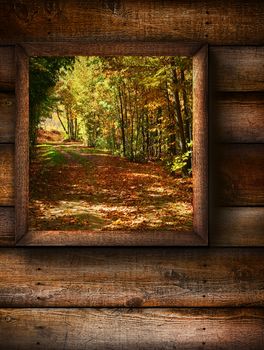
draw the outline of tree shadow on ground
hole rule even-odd
[[[65,147],[56,146],[56,157],[60,160],[59,165],[40,156],[46,150],[42,148],[38,158],[32,163],[30,181],[30,209],[32,213],[30,223],[33,228],[38,227],[42,229],[69,229],[117,229],[181,229],[185,228],[189,230],[192,223],[192,188],[191,179],[173,178],[157,163],[142,164],[129,162],[127,159],[98,152],[89,153],[89,149],[82,147]]]

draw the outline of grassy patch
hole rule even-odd
[[[67,153],[70,154],[71,157],[80,164],[88,168],[92,165],[90,163],[86,156],[84,156],[79,153],[81,151],[67,150]]]
[[[39,151],[40,151],[39,155],[43,161],[49,165],[54,166],[60,166],[65,163],[65,156],[58,150],[53,146],[48,144],[44,144],[46,145],[38,145],[41,146]]]
[[[92,154],[103,154],[107,155],[108,153],[110,156],[111,152],[105,149],[101,149],[89,147],[83,147],[79,149],[79,152],[83,153]]]

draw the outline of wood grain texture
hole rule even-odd
[[[236,207],[230,208],[214,208],[214,216],[212,219],[210,241],[210,245],[219,246],[264,246],[264,207],[254,207],[250,208],[244,207]]]
[[[143,231],[88,231],[84,230],[70,231],[63,231],[58,230],[54,231],[28,231],[24,237],[17,242],[17,246],[143,246],[202,246],[207,245],[207,241],[199,235],[194,232],[160,231],[149,230]]]
[[[16,94],[17,112],[16,119],[15,142],[15,205],[16,241],[25,235],[27,231],[28,217],[29,186],[29,92],[29,59],[22,47],[18,46],[16,48]]]
[[[10,207],[0,207],[0,246],[13,246],[15,242],[15,238],[14,225],[15,225],[14,220],[14,208]]]
[[[15,117],[16,113],[15,106],[15,96],[12,94],[0,93],[0,143],[10,143],[14,142],[15,126]]]
[[[235,46],[227,47],[212,47],[210,50],[210,56],[214,71],[215,76],[213,77],[217,90],[222,91],[234,91],[238,92],[245,91],[264,91],[264,46],[249,47]]]
[[[0,248],[0,306],[5,307],[26,307],[27,309],[0,309],[0,348],[9,349],[153,349],[249,349],[260,350],[264,348],[264,248],[211,248],[11,248]],[[134,41],[167,42],[189,41],[219,45],[264,45],[264,3],[258,0],[248,1],[231,0],[227,2],[213,0],[197,2],[160,0],[144,1],[121,0],[85,1],[76,0],[62,1],[35,1],[25,0],[12,2],[3,0],[0,4],[0,39],[1,43],[86,41],[91,42]],[[263,243],[263,207],[254,208],[255,204],[263,206],[263,145],[227,145],[215,154],[217,169],[212,186],[217,186],[218,172],[220,176],[220,205],[249,205],[253,208],[219,208],[217,228],[213,233],[216,240],[211,238],[211,244],[255,245]],[[264,92],[263,47],[242,47],[215,47],[211,49],[210,62],[214,63],[214,74],[211,78],[216,81],[218,91],[235,92]],[[263,142],[260,129],[263,125],[262,100],[244,100],[225,101],[220,115],[226,128],[221,133],[223,142]],[[14,145],[0,145],[0,205],[14,205]],[[13,91],[15,79],[14,49],[8,47],[0,49],[0,91]],[[11,242],[14,224],[14,208],[0,207],[0,241]],[[108,309],[78,309],[78,307],[108,307]],[[246,117],[249,112],[254,121],[254,127]],[[161,307],[182,307],[179,309],[165,309]],[[128,307],[125,309],[114,309],[110,307]],[[212,309],[193,309],[198,306]],[[235,120],[239,114],[241,119],[239,123]],[[1,142],[14,142],[10,138]],[[16,179],[19,185],[19,170]],[[216,309],[225,306],[230,309]]]
[[[183,307],[264,306],[264,251],[261,247],[256,249],[206,248],[48,248],[36,248],[32,249],[24,248],[1,248],[0,253],[0,307],[7,307],[147,307]]]
[[[197,50],[201,48],[202,44],[194,42],[145,42],[120,42],[116,41],[110,42],[99,42],[95,43],[91,42],[87,42],[74,41],[76,42],[36,43],[23,43],[23,47],[29,56],[89,56],[93,55],[98,56],[119,55],[146,56],[162,56],[166,55],[177,56],[193,56]]]
[[[10,144],[2,144],[0,147],[0,206],[10,206],[14,205],[14,145]]]
[[[239,143],[264,143],[264,92],[258,93],[226,93],[219,95],[215,107],[214,133],[220,142]]]
[[[193,141],[194,145],[193,150],[192,170],[193,178],[193,223],[194,231],[200,235],[207,244],[208,242],[208,47],[204,45],[196,54],[193,58]]]
[[[14,47],[10,46],[6,46],[6,47],[2,46],[1,48],[0,46],[0,91],[7,91],[14,90],[15,84],[15,62],[14,51]],[[1,15],[1,21],[2,19],[2,13]]]
[[[166,350],[178,349],[191,350],[195,349],[228,350],[261,350],[264,346],[263,334],[264,330],[264,309],[169,309],[164,309],[0,309],[0,335],[1,343],[5,350],[17,349],[21,350],[38,349],[60,350],[65,349],[73,350],[96,349],[100,350],[113,349],[125,349],[129,350],[140,349],[159,349]]]
[[[74,41],[77,37],[81,40],[132,40],[187,40],[205,42],[212,44],[256,44],[263,43],[264,6],[262,2],[255,0],[247,1],[231,0],[227,2],[216,0],[194,2],[185,0],[177,1],[163,0],[142,1],[126,0],[108,0],[98,1],[94,0],[86,1],[76,0],[47,2],[43,0],[39,1],[24,0],[14,3],[6,0],[1,2],[0,40],[4,43],[11,43],[37,41]],[[225,25],[223,27],[223,17]]]
[[[220,205],[227,206],[259,206],[264,205],[264,144],[224,144],[219,147],[218,154],[214,155],[217,163],[215,171],[215,185],[218,188],[217,201]]]

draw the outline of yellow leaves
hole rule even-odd
[[[114,221],[111,223],[114,225],[123,225],[123,223],[121,219],[118,219]]]
[[[147,107],[149,111],[154,111],[160,107],[162,105],[157,101],[153,100],[151,101],[144,106]]]

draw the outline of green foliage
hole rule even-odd
[[[66,57],[30,57],[29,72],[29,76],[30,86],[29,90],[30,112],[30,118],[29,135],[31,148],[36,142],[36,136],[37,130],[41,121],[49,117],[53,109],[56,100],[52,94],[52,90],[55,86],[59,79],[67,70],[72,68],[74,63],[74,58]]]
[[[41,121],[51,115],[59,120],[69,140],[82,140],[88,146],[108,150],[113,154],[123,155],[133,161],[140,162],[163,159],[170,162],[171,169],[176,172],[180,171],[186,175],[186,169],[191,169],[191,146],[187,144],[192,140],[192,63],[191,59],[184,57],[154,57],[110,56],[108,57],[89,57],[63,58],[33,58],[31,64],[31,90],[30,94],[31,104],[31,139],[34,143],[36,129]]]
[[[45,145],[41,145],[41,155],[42,157],[47,163],[48,164],[52,166],[59,166],[65,163],[65,158],[62,153],[57,150],[54,146],[47,144],[43,144]],[[40,147],[38,146],[37,146],[38,148]]]
[[[188,150],[184,153],[178,155],[174,157],[174,158],[171,165],[171,170],[176,173],[180,171],[182,172],[183,169],[187,167],[189,162],[191,158],[192,152],[192,147],[193,145],[192,140],[189,144],[188,142]],[[189,168],[186,169],[186,174],[191,175],[192,170],[190,166]]]

